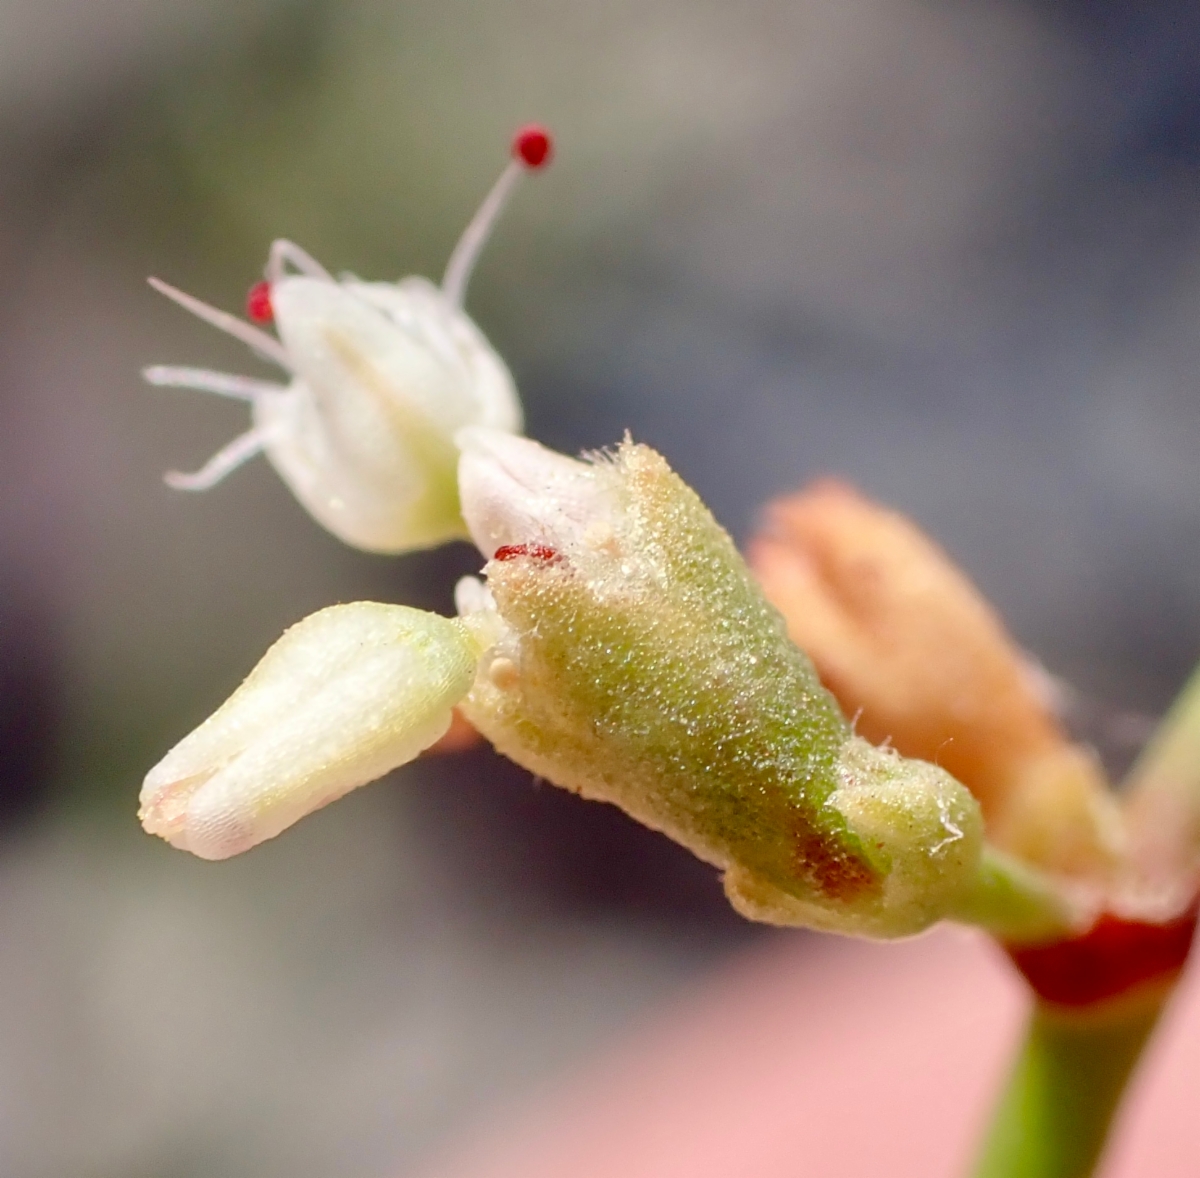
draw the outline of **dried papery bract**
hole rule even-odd
[[[655,451],[626,441],[612,457],[577,463],[524,440],[478,433],[463,439],[462,490],[465,517],[476,540],[499,550],[487,567],[487,587],[460,593],[474,615],[491,615],[498,635],[462,710],[500,751],[548,780],[590,798],[610,801],[722,869],[731,901],[754,919],[883,936],[908,935],[947,915],[976,884],[982,851],[980,810],[969,792],[936,766],[909,761],[857,738],[757,587],[725,531]]]
[[[1041,694],[1032,668],[977,590],[936,545],[901,515],[875,504],[842,483],[826,481],[768,507],[764,529],[751,545],[748,558],[767,596],[784,614],[791,637],[811,655],[822,679],[867,738],[889,742],[905,755],[936,761],[970,787],[982,803],[991,840],[1034,864],[1074,874],[1106,873],[1118,859],[1122,840],[1120,819],[1094,755],[1068,741]]]
[[[452,709],[471,686],[481,648],[468,627],[461,622],[401,606],[363,602],[323,609],[288,630],[261,660],[242,685],[214,715],[171,750],[147,776],[141,794],[140,816],[147,831],[205,859],[225,859],[275,836],[302,817],[417,756],[448,732]]]
[[[463,309],[467,283],[481,251],[519,176],[549,162],[552,141],[541,127],[525,127],[513,139],[513,158],[469,225],[451,258],[442,287],[415,276],[393,284],[334,278],[302,249],[284,240],[273,244],[264,282],[254,285],[246,303],[250,324],[155,280],[153,286],[207,321],[247,343],[261,357],[282,367],[290,379],[283,385],[194,368],[154,366],[144,373],[151,383],[204,390],[243,399],[251,403],[253,426],[192,475],[169,474],[172,487],[205,490],[261,451],[313,517],[345,542],[366,550],[393,553],[432,546],[465,535],[457,494],[455,432],[470,424],[517,433],[523,427],[520,402],[509,369]],[[274,322],[278,339],[263,328]]]

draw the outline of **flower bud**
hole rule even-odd
[[[450,725],[452,708],[471,687],[480,649],[463,623],[402,606],[363,602],[322,609],[291,628],[275,643],[243,683],[216,713],[168,753],[144,780],[139,816],[146,830],[204,859],[224,859],[273,837],[305,815],[410,760],[441,737]]]
[[[811,656],[821,677],[847,713],[857,715],[856,729],[871,740],[889,742],[904,755],[935,760],[976,793],[987,819],[990,841],[1045,869],[1073,873],[1106,872],[1120,854],[1121,821],[1095,756],[1070,742],[1052,714],[1033,668],[973,584],[932,541],[901,515],[873,503],[844,484],[823,480],[804,492],[770,505],[764,530],[751,545],[749,559],[767,597],[783,612],[791,638]]]
[[[475,540],[495,555],[486,568],[488,588],[460,586],[459,600],[479,634],[489,612],[494,631],[474,687],[461,707],[468,719],[504,753],[533,772],[586,797],[612,802],[725,871],[726,891],[739,910],[758,919],[881,936],[908,935],[951,913],[977,883],[982,848],[980,812],[972,796],[941,769],[874,748],[857,738],[751,577],[732,543],[697,497],[652,449],[626,441],[613,456],[579,463],[520,439],[471,431],[462,440],[460,487],[465,518]]]

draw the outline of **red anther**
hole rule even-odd
[[[259,323],[270,323],[274,318],[271,300],[271,291],[270,284],[263,280],[253,285],[247,294],[246,309],[248,317],[253,321]]]
[[[1044,1000],[1058,1005],[1079,1008],[1114,998],[1147,983],[1168,981],[1181,970],[1188,956],[1197,919],[1196,908],[1166,924],[1150,924],[1126,920],[1104,913],[1089,932],[1078,938],[1062,942],[1026,947],[1009,947],[1009,955],[1037,994]]]
[[[512,143],[512,156],[531,170],[537,170],[545,166],[551,161],[553,153],[553,143],[549,130],[538,124],[529,124],[519,129],[514,136]]]
[[[562,560],[561,554],[551,547],[540,545],[519,544],[501,546],[494,554],[493,559],[503,562],[511,560],[524,556],[545,563],[553,563]]]

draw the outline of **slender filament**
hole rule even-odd
[[[164,476],[164,481],[175,490],[202,491],[210,489],[262,450],[265,440],[264,431],[254,428],[237,437],[211,457],[201,469],[193,473],[169,472]]]
[[[216,328],[240,340],[264,358],[279,365],[289,372],[293,371],[286,352],[283,346],[276,338],[229,313],[219,310],[157,278],[152,277],[147,280],[153,288]]]
[[[447,265],[442,284],[443,293],[449,302],[456,307],[462,306],[470,277],[476,263],[500,214],[503,210],[519,177],[525,168],[515,160],[509,163],[491,189],[464,231],[453,251]]]
[[[190,367],[156,365],[143,369],[143,377],[149,383],[156,386],[182,388],[211,393],[244,401],[253,402],[261,398],[282,394],[287,391],[284,386],[243,376]]]
[[[274,284],[286,276],[286,268],[289,264],[301,274],[331,282],[335,281],[332,275],[306,251],[291,241],[284,239],[278,239],[271,244],[265,276],[269,284]]]

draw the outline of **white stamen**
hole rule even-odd
[[[270,247],[268,262],[265,271],[266,280],[272,285],[286,276],[286,267],[290,264],[296,270],[305,275],[331,282],[335,281],[332,275],[306,251],[291,241],[284,239],[277,239]]]
[[[211,457],[200,470],[190,474],[172,471],[164,475],[164,481],[174,489],[199,492],[210,489],[262,450],[266,440],[264,432],[256,427],[237,437]]]
[[[152,276],[148,281],[153,288],[218,329],[233,336],[249,346],[263,357],[277,364],[290,373],[292,369],[285,349],[277,339],[233,315],[215,308]]]
[[[142,375],[147,382],[156,386],[182,388],[207,392],[236,399],[252,402],[264,397],[285,393],[287,387],[270,382],[198,368],[157,365],[145,368]]]
[[[505,168],[461,236],[451,255],[443,278],[442,289],[447,300],[456,307],[462,307],[471,273],[498,217],[506,203],[518,178],[525,169],[518,161],[512,160]]]

